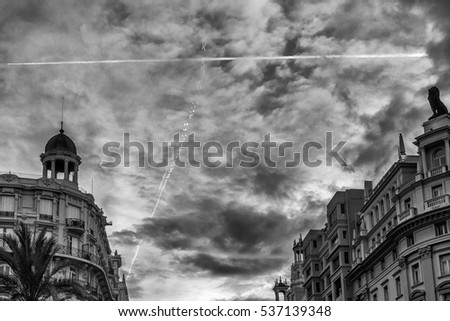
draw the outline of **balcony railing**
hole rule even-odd
[[[53,221],[53,217],[52,215],[44,214],[39,214],[39,220],[52,222]]]
[[[14,218],[14,211],[0,211],[0,218]]]
[[[66,221],[66,225],[68,228],[72,228],[77,230],[84,231],[85,225],[85,224],[84,220],[73,218],[67,218]]]
[[[78,258],[84,259],[92,262],[98,265],[101,265],[101,261],[99,257],[87,251],[69,247],[65,246],[60,246],[58,247],[58,251],[57,253],[68,255]]]
[[[450,196],[447,194],[446,194],[431,199],[424,202],[426,203],[424,203],[425,211],[426,211],[450,205]]]
[[[447,166],[445,165],[431,169],[427,171],[427,178],[435,176],[446,172],[447,170]]]
[[[412,207],[411,207],[401,212],[398,216],[398,221],[399,223],[406,220],[411,218],[416,215],[416,208]]]

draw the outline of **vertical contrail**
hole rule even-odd
[[[140,247],[143,241],[143,240],[142,238],[137,246],[135,254],[130,265],[129,272],[128,270],[128,275],[131,275],[132,269],[132,268],[137,257],[139,252]]]
[[[153,209],[150,215],[150,218],[154,216],[157,210],[164,192],[167,184],[173,171],[175,167],[175,160],[179,157],[180,153],[178,148],[178,152],[174,155],[169,167],[166,170],[163,176],[158,189],[158,195],[157,200]],[[190,125],[191,119],[192,119],[199,104],[199,101],[193,101],[188,115],[188,119],[183,125],[182,133],[180,137],[180,142],[185,142],[187,138],[187,131]],[[198,83],[197,88],[197,94],[200,94],[203,88],[203,80],[205,73],[205,59],[203,59],[201,66],[201,77]],[[135,255],[130,265],[129,272],[128,274],[130,275],[135,261],[139,253],[139,249],[143,242],[143,239],[141,239],[136,249]],[[204,41],[202,44],[202,51],[205,52],[206,50],[206,44]]]

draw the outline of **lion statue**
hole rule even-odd
[[[428,90],[428,100],[430,104],[433,114],[430,118],[431,119],[443,114],[447,114],[448,113],[448,109],[440,99],[440,92],[438,88],[434,86]]]

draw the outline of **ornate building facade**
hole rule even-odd
[[[53,236],[58,240],[59,248],[54,260],[72,260],[76,262],[77,268],[68,268],[61,272],[57,277],[69,278],[85,287],[91,298],[98,300],[128,300],[128,293],[125,278],[120,272],[122,261],[120,254],[111,251],[105,228],[112,224],[106,218],[101,208],[96,205],[93,195],[86,192],[78,184],[79,167],[82,159],[77,155],[77,149],[72,139],[65,135],[61,123],[61,131],[47,142],[44,152],[40,156],[42,167],[42,175],[35,177],[10,173],[0,175],[0,234],[12,234],[19,221],[23,221],[34,229],[39,230],[46,227],[47,236]],[[0,263],[0,273],[10,273],[9,266]],[[4,293],[0,296],[7,297],[8,293]],[[0,247],[7,246],[0,242]]]
[[[336,200],[337,196],[350,191],[336,193],[327,208],[327,223],[324,229],[309,231],[305,238],[294,242],[294,262],[292,266],[291,285],[285,287],[286,300],[450,300],[450,115],[446,112],[436,113],[423,124],[424,133],[416,138],[414,143],[418,149],[418,155],[406,155],[401,134],[399,141],[399,158],[384,175],[376,186],[372,188],[372,182],[366,180],[364,190],[351,191],[358,196],[349,201],[353,206],[341,207],[342,202]]]

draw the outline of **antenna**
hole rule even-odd
[[[63,124],[64,110],[64,95],[62,98],[61,114],[61,126],[60,133],[63,133],[64,132],[63,128]]]

